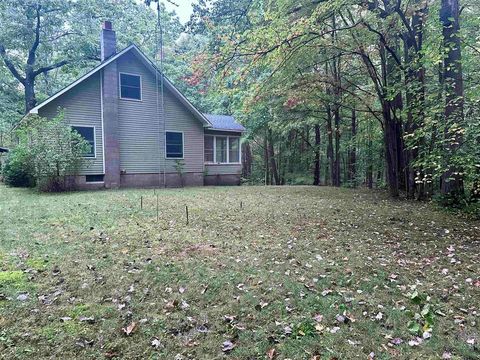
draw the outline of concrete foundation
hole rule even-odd
[[[240,185],[241,181],[241,178],[239,174],[219,174],[217,175],[209,175],[205,176],[204,180],[204,184],[208,186],[229,185],[231,186],[236,185]]]
[[[229,174],[217,175],[210,175],[206,176],[202,173],[186,173],[181,176],[176,173],[168,173],[165,177],[167,189],[168,188],[191,187],[209,185],[209,186],[226,185],[240,185],[240,175]],[[150,188],[163,187],[164,178],[163,174],[120,174],[120,187],[125,188]],[[81,190],[91,190],[108,188],[104,182],[86,182],[86,177],[81,175],[71,179],[73,188]]]
[[[167,173],[164,178],[163,174],[121,174],[121,187],[131,188],[144,187],[164,187],[164,179],[165,177],[166,187],[173,187],[171,188],[186,186],[202,186],[204,185],[202,173],[186,173],[181,176],[176,173]]]

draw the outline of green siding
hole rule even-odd
[[[103,145],[102,122],[101,108],[100,85],[100,73],[96,73],[73,88],[39,109],[39,115],[43,117],[52,118],[58,114],[58,109],[61,108],[65,110],[65,121],[70,124],[81,126],[95,126],[96,159],[88,160],[88,165],[81,169],[80,174],[84,175],[103,174]]]
[[[160,89],[156,92],[156,78],[132,53],[128,53],[117,60],[118,71],[128,73],[142,75],[142,101],[136,101],[119,99],[119,130],[120,152],[120,164],[121,170],[128,174],[141,173],[154,173],[163,172],[164,164],[167,172],[174,172],[175,160],[164,159],[164,137],[163,132],[164,126],[161,114],[161,104]],[[184,154],[185,172],[203,172],[203,124],[169,92],[165,88],[164,95],[165,115],[166,123],[164,128],[168,131],[184,131]]]

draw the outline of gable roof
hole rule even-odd
[[[208,119],[181,93],[165,75],[163,75],[153,62],[134,44],[132,44],[116,54],[112,56],[98,65],[81,77],[30,110],[28,114],[37,114],[39,109],[49,103],[96,73],[103,68],[128,52],[131,51],[141,60],[143,64],[153,72],[157,72],[162,76],[163,76],[165,88],[171,91],[176,98],[199,120],[204,124],[204,126],[209,128],[212,126]]]
[[[204,115],[212,125],[211,130],[215,130],[234,131],[243,132],[247,130],[240,124],[238,124],[233,116],[224,115],[204,114]]]

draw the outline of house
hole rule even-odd
[[[66,121],[91,144],[91,151],[84,156],[89,160],[74,179],[77,188],[98,188],[175,186],[224,185],[239,184],[242,167],[240,139],[245,129],[232,116],[203,114],[169,81],[141,51],[136,45],[131,45],[121,51],[116,52],[116,36],[110,22],[104,22],[101,33],[101,63],[86,74],[32,109],[30,113],[49,118],[55,117],[60,109],[64,111]]]

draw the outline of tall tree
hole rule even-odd
[[[25,113],[35,106],[37,102],[35,91],[35,85],[37,78],[65,65],[73,60],[68,52],[64,53],[53,51],[52,46],[64,43],[66,38],[78,35],[74,28],[69,28],[65,20],[75,14],[75,4],[70,1],[48,0],[37,1],[25,0],[4,0],[0,6],[0,21],[4,30],[0,36],[0,55],[6,67],[15,78],[24,88]]]
[[[462,128],[464,117],[464,92],[462,66],[461,41],[459,35],[460,24],[459,20],[460,10],[459,0],[442,0],[440,14],[440,18],[443,28],[443,43],[445,51],[443,77],[445,88],[445,134],[446,150],[448,158],[447,163],[447,168],[442,178],[441,190],[443,194],[455,197],[462,196],[464,191],[463,186],[463,170],[455,162],[455,154],[459,150],[462,140]]]

